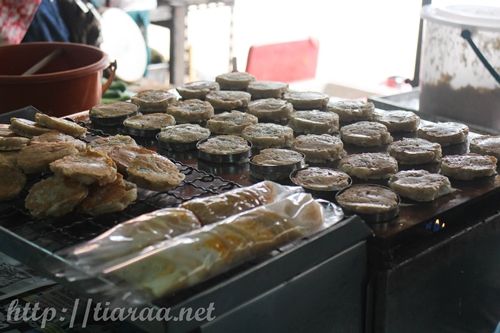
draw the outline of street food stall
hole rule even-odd
[[[420,110],[395,104],[388,98],[353,100],[333,98],[322,92],[292,90],[287,82],[264,81],[247,72],[234,71],[220,74],[211,80],[190,82],[165,89],[145,89],[124,100],[101,103],[100,96],[112,85],[117,65],[96,47],[67,43],[34,43],[0,47],[0,251],[53,280],[83,300],[75,309],[88,315],[88,300],[105,303],[108,308],[170,309],[177,314],[187,309],[210,309],[213,305],[213,317],[199,320],[126,320],[132,330],[179,332],[257,332],[421,332],[464,331],[491,332],[500,320],[500,266],[498,261],[500,229],[500,139],[496,114],[500,96],[497,92],[499,23],[487,15],[485,20],[463,21],[472,8],[449,7],[447,11],[425,6],[422,16],[425,20],[420,80],[422,88],[404,96],[420,93]],[[449,64],[433,34],[442,34],[440,25],[474,32],[460,36],[456,58],[469,64],[455,73],[443,68]],[[488,98],[471,97],[464,111],[443,114],[462,88],[484,93],[488,87]],[[453,86],[453,95],[432,84]],[[473,39],[488,57],[479,56]],[[473,108],[481,117],[470,116]]]

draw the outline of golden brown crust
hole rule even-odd
[[[118,147],[131,146],[137,146],[136,141],[132,137],[125,135],[114,135],[116,136],[101,137],[94,139],[96,140],[91,141],[89,145],[92,149],[106,153],[111,152],[114,148]]]
[[[28,138],[22,137],[0,137],[0,151],[15,151],[20,150],[24,147],[27,146],[30,141]]]
[[[53,130],[39,126],[35,122],[25,119],[12,117],[10,120],[11,124],[9,128],[11,131],[20,136],[31,138],[34,136],[41,135],[48,132],[53,131]]]
[[[119,172],[123,174],[126,174],[128,168],[134,160],[139,158],[143,155],[148,155],[155,154],[155,152],[140,146],[119,146],[115,147],[109,151],[108,155],[115,163],[117,167]]]
[[[17,157],[17,163],[24,172],[28,174],[41,173],[49,170],[49,164],[68,155],[78,154],[78,151],[73,144],[66,142],[48,142],[44,143],[38,143],[27,146],[20,151]]]
[[[148,155],[142,155],[133,161],[127,169],[128,180],[144,188],[156,191],[165,191],[178,187],[185,177],[178,169],[176,165],[167,158],[157,154],[152,154]]]
[[[115,181],[117,174],[116,166],[112,159],[103,153],[91,150],[87,150],[78,154],[67,156],[61,159],[55,161],[50,164],[50,168],[54,173],[55,175],[71,179],[87,185],[97,183],[101,186]]]
[[[38,125],[70,135],[74,137],[82,137],[86,134],[87,130],[83,127],[71,121],[60,118],[52,117],[42,113],[35,113],[35,121]]]
[[[24,187],[26,183],[26,177],[20,169],[13,165],[8,163],[3,163],[0,159],[0,201],[9,200],[16,197],[21,191]]]
[[[49,217],[56,217],[64,215],[71,212],[87,195],[88,193],[87,187],[77,182],[68,179],[52,176],[33,185],[25,201],[25,206],[33,216],[38,218]]]
[[[44,143],[51,142],[65,142],[73,144],[76,149],[80,151],[86,150],[86,143],[80,140],[75,138],[72,136],[57,132],[50,132],[37,136],[33,137],[30,142],[30,144]]]
[[[122,211],[127,208],[130,204],[136,200],[137,196],[137,189],[136,185],[124,180],[123,179],[122,175],[118,174],[114,182],[101,186],[95,184],[89,189],[89,193],[87,197],[80,205],[81,211],[92,216],[96,216],[109,213]]]

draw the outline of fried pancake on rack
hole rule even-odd
[[[206,95],[206,101],[210,103],[213,107],[215,111],[230,111],[236,109],[243,109],[247,107],[251,99],[251,95],[249,93],[242,91],[236,91],[219,90],[215,91],[212,91]]]
[[[252,96],[252,100],[271,98],[282,98],[283,94],[288,90],[288,84],[283,82],[271,81],[254,81],[249,83],[247,90]]]
[[[115,136],[101,137],[97,138],[89,143],[89,145],[92,149],[103,152],[108,153],[117,147],[130,146],[137,146],[136,141],[132,137],[125,135],[113,135]]]
[[[0,137],[0,151],[15,151],[20,150],[28,144],[30,140],[28,138],[22,137]]]
[[[17,166],[17,159],[19,152],[20,151],[10,151],[8,152],[0,152],[0,163],[7,164],[13,166]]]
[[[303,110],[294,112],[291,114],[288,126],[292,128],[296,134],[332,134],[339,131],[339,118],[337,114],[331,112],[316,110]]]
[[[239,135],[245,127],[254,124],[258,124],[258,118],[255,116],[248,113],[235,110],[229,112],[224,112],[216,115],[207,121],[207,127],[211,133],[216,134]]]
[[[0,124],[0,137],[9,137],[16,136],[16,134],[8,127],[11,125],[5,124]]]
[[[168,106],[166,112],[174,117],[176,121],[176,124],[193,123],[200,123],[206,121],[214,116],[214,109],[210,103],[208,102],[196,99],[189,99],[191,100],[179,101]]]
[[[139,112],[143,113],[147,113],[164,112],[169,105],[177,100],[177,96],[174,94],[165,90],[145,90],[141,91],[131,98],[131,102],[139,107]]]
[[[472,180],[478,178],[492,176],[496,174],[496,169],[497,159],[493,156],[485,155],[481,155],[474,153],[468,153],[470,154],[458,155],[450,155],[442,157],[441,170],[442,174],[454,179],[463,180]]]
[[[17,164],[24,172],[28,174],[41,173],[49,170],[49,164],[52,162],[69,155],[77,154],[78,151],[73,144],[66,142],[47,142],[45,143],[38,143],[26,146],[19,153],[17,157]]]
[[[56,217],[64,215],[71,212],[88,194],[88,190],[86,186],[72,180],[56,176],[52,176],[33,185],[28,194],[25,201],[25,206],[33,216],[38,218],[49,217]]]
[[[119,172],[123,174],[126,174],[128,168],[134,160],[143,155],[148,155],[155,154],[155,152],[140,146],[118,146],[111,150],[108,155],[115,163],[117,167]]]
[[[35,121],[38,125],[70,135],[74,137],[82,137],[86,134],[87,130],[83,127],[71,121],[62,118],[52,117],[42,113],[36,113],[35,116]]]
[[[338,114],[341,123],[349,123],[359,121],[367,121],[372,120],[374,112],[374,104],[370,102],[360,101],[362,100],[340,100],[342,101],[329,100],[327,107],[327,111],[333,112]]]
[[[17,135],[29,138],[46,133],[52,131],[51,129],[45,128],[38,125],[34,122],[26,119],[12,117],[10,120],[11,124],[9,128],[12,132],[16,133]]]
[[[401,110],[387,111],[385,110],[375,109],[374,114],[374,121],[384,124],[390,133],[397,132],[415,132],[419,125],[420,121],[420,117],[413,112],[409,111]]]
[[[95,184],[90,187],[88,196],[80,205],[81,211],[92,216],[96,216],[108,213],[123,211],[126,208],[137,199],[137,189],[136,185],[124,180],[122,174],[118,174],[114,182],[101,186]]]
[[[1,160],[0,161],[0,201],[4,201],[12,199],[16,197],[21,191],[24,187],[26,183],[26,177],[22,171],[17,167],[7,161]]]
[[[51,142],[65,142],[73,144],[76,149],[80,151],[86,150],[86,143],[69,135],[53,131],[54,132],[50,132],[37,136],[33,137],[30,142],[30,144],[42,143]]]
[[[87,151],[65,157],[55,161],[50,164],[50,168],[54,173],[56,175],[63,177],[63,176],[87,185],[97,183],[100,185],[104,185],[115,181],[117,174],[116,166],[112,159],[107,155],[103,153],[91,150],[87,150]]]
[[[184,180],[185,175],[180,172],[175,164],[173,163],[167,158],[157,154],[147,154],[138,156],[138,158],[134,159],[127,169],[128,179],[141,187],[152,190],[159,191],[166,191],[176,187]]]

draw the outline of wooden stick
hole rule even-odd
[[[62,49],[56,49],[35,64],[23,73],[21,76],[33,75],[44,67],[49,63],[55,58],[62,53]]]

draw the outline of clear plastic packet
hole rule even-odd
[[[226,218],[257,207],[275,202],[287,197],[291,194],[303,191],[301,187],[284,186],[270,181],[264,181],[250,186],[236,189],[217,195],[190,200],[180,205],[180,207],[190,210],[198,217],[202,225],[205,225],[220,221]]]
[[[113,281],[114,287],[93,288],[93,292],[103,293],[112,297],[115,303],[122,301],[126,298],[126,302],[135,304],[150,301],[170,294],[176,291],[192,286],[224,272],[244,262],[265,254],[288,243],[310,235],[339,221],[343,218],[342,210],[331,203],[325,204],[313,199],[310,194],[297,193],[277,202],[247,211],[158,244],[151,250],[106,268],[98,275],[106,281]]]
[[[142,215],[122,223],[116,226],[95,238],[89,241],[61,251],[57,254],[69,261],[75,266],[89,272],[103,269],[109,263],[131,255],[135,255],[152,245],[166,240],[201,227],[200,223],[196,216],[190,211],[182,208],[166,208]]]

